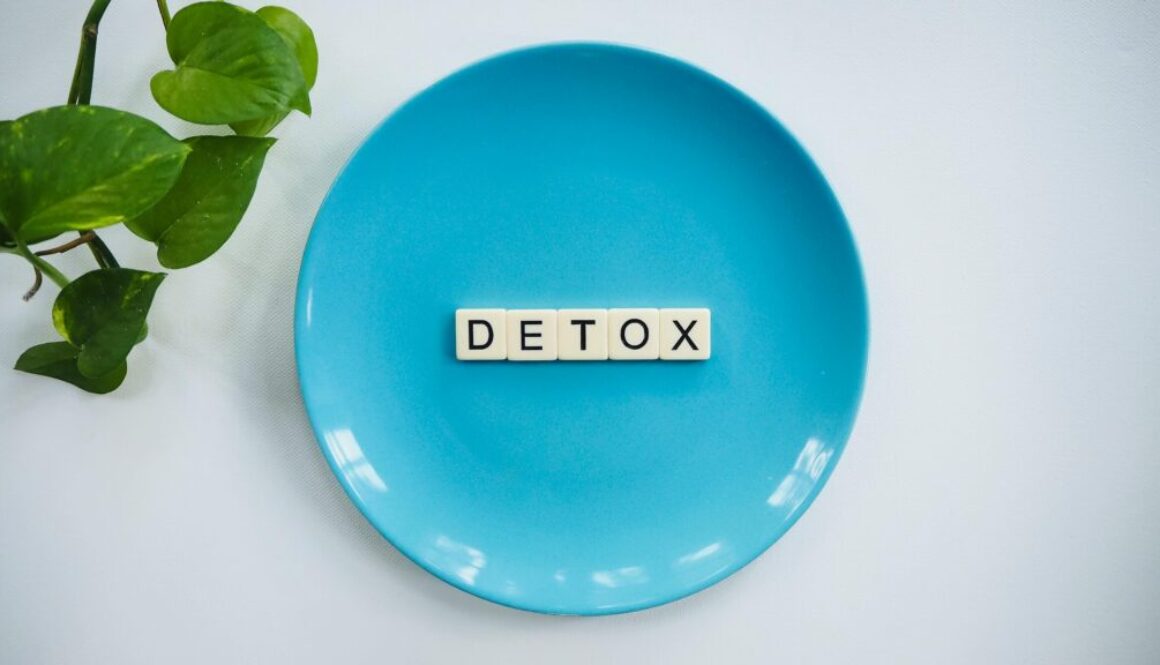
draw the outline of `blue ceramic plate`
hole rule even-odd
[[[353,501],[381,533],[408,557],[449,584],[503,605],[549,613],[602,614],[636,610],[678,599],[725,578],[764,551],[795,522],[825,483],[850,433],[861,391],[867,347],[867,310],[858,258],[843,214],[821,174],[798,144],[765,110],[728,84],[692,66],[648,52],[610,45],[570,44],[516,51],[467,67],[416,96],[373,132],[335,183],[314,224],[301,269],[296,322],[297,359],[304,399],[323,451]],[[711,307],[714,355],[707,362],[469,363],[454,359],[453,312],[460,307],[548,308]]]

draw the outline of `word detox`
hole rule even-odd
[[[512,361],[703,360],[710,358],[710,310],[702,308],[684,308],[674,309],[624,308],[620,309],[572,309],[550,310],[460,309],[456,311],[456,356],[461,361],[507,360]]]

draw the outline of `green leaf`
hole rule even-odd
[[[253,120],[231,123],[229,126],[234,130],[237,135],[247,137],[262,137],[266,135],[285,119],[289,114],[289,112],[281,112],[276,114]]]
[[[228,239],[238,225],[252,198],[266,153],[275,140],[266,138],[202,136],[186,140],[192,151],[175,186],[158,204],[138,217],[126,223],[127,227],[142,238],[157,244],[159,262],[167,268],[182,268],[198,263],[216,252]]]
[[[166,34],[166,44],[171,60],[175,63],[179,63],[192,53],[201,41],[225,28],[232,22],[240,17],[252,14],[247,9],[224,2],[200,2],[183,8],[172,19]]]
[[[318,61],[318,50],[313,32],[306,22],[293,12],[285,8],[274,6],[266,6],[257,10],[256,14],[275,30],[293,50],[301,69],[308,88],[313,88],[317,77]]]
[[[167,46],[177,69],[157,73],[151,80],[152,95],[162,107],[179,118],[200,124],[224,124],[257,119],[291,110],[295,100],[306,88],[304,76],[292,50],[281,36],[258,15],[227,3],[203,2],[187,6],[173,16],[167,34]]]
[[[96,270],[86,273],[63,288],[53,305],[53,318],[56,329],[72,345],[79,348],[76,367],[82,375],[92,378],[103,376],[120,366],[140,337],[148,311],[156,290],[166,275],[122,268]]]
[[[119,223],[151,207],[175,183],[189,148],[146,118],[113,109],[94,106],[60,106],[37,111],[10,122],[0,123],[0,217],[10,234],[29,244],[48,239],[68,230],[88,230]]]
[[[258,9],[256,14],[278,33],[293,52],[304,78],[305,85],[293,102],[292,107],[308,115],[312,112],[308,91],[313,88],[317,77],[318,61],[318,53],[316,41],[312,30],[298,15],[287,9],[275,6],[269,6]]]
[[[310,116],[312,110],[309,95],[316,81],[318,65],[318,51],[314,35],[310,27],[299,17],[288,9],[274,6],[267,6],[257,10],[256,14],[275,30],[293,50],[297,62],[303,74],[306,85],[293,102],[292,107]],[[276,126],[288,115],[288,111],[253,120],[231,123],[231,127],[240,135],[255,136],[264,136]]]
[[[34,346],[25,351],[16,362],[15,369],[26,372],[58,379],[72,384],[88,392],[103,394],[113,391],[123,382],[127,372],[127,363],[123,360],[109,372],[95,377],[86,376],[78,370],[77,361],[80,350],[66,342],[53,342]]]
[[[7,222],[3,211],[4,189],[12,184],[6,178],[3,172],[0,172],[0,245],[7,247],[15,247],[15,242],[11,234],[7,228]],[[6,136],[12,121],[0,121],[0,137]],[[0,155],[7,151],[3,143],[0,143]]]

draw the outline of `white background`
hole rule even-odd
[[[167,279],[152,313],[150,340],[134,352],[127,384],[113,396],[93,397],[46,379],[0,370],[0,663],[719,663],[1157,663],[1160,655],[1160,10],[1148,2],[796,3],[580,2],[294,2],[315,29],[323,57],[312,119],[296,116],[282,126],[247,220],[218,257]],[[504,49],[581,38],[646,46],[696,63],[739,86],[778,115],[818,160],[848,213],[863,256],[871,303],[872,346],[866,395],[853,439],[827,488],[803,520],[759,561],[710,590],[673,605],[632,615],[595,619],[542,617],[494,606],[444,585],[395,553],[351,506],[326,466],[304,419],[293,368],[291,325],[296,267],[314,214],[344,160],[373,126],[406,98],[460,66]],[[0,10],[0,119],[65,100],[85,1],[8,2]],[[116,0],[102,27],[94,101],[164,118],[147,93],[148,77],[167,65],[160,23],[149,0]],[[51,285],[29,305],[19,300],[32,274],[18,259],[0,257],[0,357],[7,366],[30,344],[51,340]],[[116,230],[105,235],[127,264],[155,267],[147,246]],[[88,257],[77,251],[62,266],[78,275]],[[165,126],[184,137],[194,128],[167,119]]]

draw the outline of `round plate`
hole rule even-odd
[[[771,545],[802,514],[828,477],[849,436],[861,392],[867,347],[866,299],[856,251],[839,205],[809,156],[767,112],[728,84],[690,65],[645,51],[609,45],[568,44],[517,51],[470,66],[417,95],[374,131],[337,180],[317,217],[301,267],[296,320],[297,359],[303,393],[314,430],[335,473],[361,511],[392,544],[425,569],[463,590],[505,605],[548,613],[603,614],[641,609],[683,597],[730,575]],[[453,311],[458,308],[705,307],[712,309],[712,358],[703,362],[458,362],[454,355]]]

